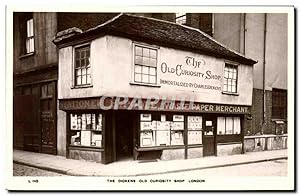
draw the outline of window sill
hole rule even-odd
[[[76,89],[87,88],[91,88],[94,86],[90,84],[88,85],[74,86],[71,87],[71,89]]]
[[[30,53],[29,53],[19,56],[19,59],[21,59],[29,57],[34,55],[35,53],[36,52],[32,52]]]
[[[239,96],[239,94],[238,93],[228,92],[222,91],[222,94],[228,95]]]
[[[133,82],[128,83],[131,85],[135,85],[144,86],[153,87],[160,88],[161,86],[157,84],[149,84],[143,83]]]

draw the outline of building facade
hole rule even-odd
[[[124,14],[120,14],[111,20],[88,31],[82,32],[78,29],[68,29],[58,34],[54,42],[59,47],[59,72],[58,89],[59,109],[66,113],[60,118],[66,123],[60,123],[58,132],[65,135],[67,157],[77,159],[87,159],[107,163],[125,158],[142,159],[148,159],[159,158],[163,160],[191,158],[216,155],[243,153],[244,127],[247,116],[251,112],[253,81],[253,65],[255,61],[225,47],[197,29],[155,19]],[[173,102],[176,107],[169,107]]]

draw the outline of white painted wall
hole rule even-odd
[[[253,77],[253,66],[238,65],[238,96],[228,95],[222,94],[220,90],[202,89],[190,87],[184,87],[160,84],[160,79],[169,80],[174,80],[180,82],[203,84],[217,86],[222,88],[223,84],[223,71],[226,60],[213,57],[175,49],[160,47],[159,51],[157,69],[158,83],[161,87],[154,87],[135,85],[130,84],[133,80],[133,42],[128,39],[112,36],[104,36],[91,42],[91,51],[92,79],[93,87],[76,89],[72,88],[73,83],[72,78],[73,73],[72,68],[73,51],[72,47],[62,48],[59,52],[59,68],[58,97],[59,99],[107,96],[126,96],[133,97],[140,96],[144,98],[155,95],[170,97],[175,96],[195,97],[195,101],[201,102],[243,105],[251,105],[252,99]],[[165,63],[171,68],[175,68],[178,64],[187,70],[193,70],[205,74],[209,69],[212,74],[221,76],[221,80],[214,80],[191,76],[176,76],[176,74],[170,73],[168,74],[161,71],[161,63]],[[196,68],[186,65],[186,56],[190,56],[197,60],[205,63]]]

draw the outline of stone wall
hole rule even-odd
[[[192,148],[188,149],[188,159],[196,158],[200,158],[203,157],[203,147],[199,147],[201,148]]]
[[[238,144],[227,144],[217,145],[217,156],[224,156],[228,155],[241,154],[242,152],[242,144],[240,143],[236,143]]]
[[[103,153],[99,152],[88,151],[80,150],[76,150],[70,149],[69,152],[69,158],[79,160],[81,160],[94,161],[98,163],[101,163],[101,154]]]
[[[165,151],[164,149],[160,158],[162,160],[177,160],[184,159],[184,149],[169,149],[171,150],[166,149]]]
[[[287,149],[287,136],[286,134],[284,135],[271,135],[251,136],[246,136],[244,142],[245,153],[246,152],[250,152],[261,151],[272,150]]]

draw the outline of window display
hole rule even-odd
[[[164,114],[158,116],[158,119],[152,120],[151,115],[152,114],[141,114],[140,129],[140,147],[161,146],[179,145],[183,145],[184,143],[183,135],[184,131],[184,116],[182,115],[178,115],[168,116]],[[172,120],[173,118],[173,121],[169,121]]]
[[[241,132],[241,126],[240,117],[218,117],[217,120],[217,131],[218,135],[227,135],[240,134]]]
[[[89,114],[70,114],[70,124],[71,138],[70,143],[71,145],[82,146],[89,146],[102,147],[102,114],[93,114],[87,113]]]
[[[188,116],[188,144],[202,144],[202,116]]]

